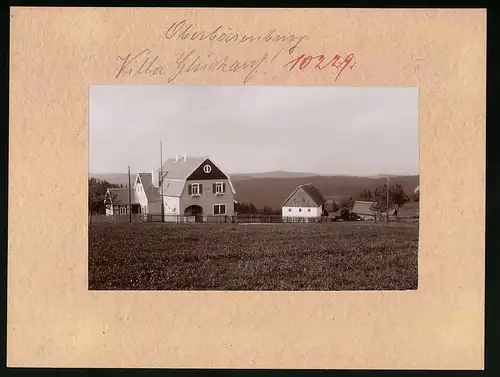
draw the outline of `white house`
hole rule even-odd
[[[138,173],[130,192],[128,188],[111,188],[107,190],[106,196],[111,205],[106,210],[107,215],[119,214],[124,215],[130,213],[130,209],[135,214],[161,213],[161,198],[159,194],[159,188],[152,185],[152,173]],[[131,197],[133,203],[129,204],[129,196]]]
[[[288,197],[284,202],[282,206],[282,217],[301,218],[318,218],[322,216],[324,212],[324,205],[326,201],[317,188],[315,188],[312,184],[308,183],[297,187]]]

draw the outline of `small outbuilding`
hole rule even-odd
[[[282,206],[282,217],[295,217],[299,218],[303,217],[310,218],[314,217],[317,218],[321,217],[325,213],[324,205],[326,201],[318,189],[309,183],[297,187],[288,197],[284,202]]]
[[[371,207],[374,203],[375,202],[367,201],[355,201],[352,211],[352,213],[357,215],[363,219],[364,220],[372,220],[374,219],[376,214],[375,213],[371,208]]]

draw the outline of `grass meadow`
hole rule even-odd
[[[144,223],[120,224],[106,223],[89,225],[89,290],[342,290],[404,290],[417,289],[418,279],[418,223],[394,223],[350,222],[344,223],[304,224],[176,224]]]

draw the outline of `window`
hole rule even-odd
[[[197,196],[201,195],[202,189],[202,185],[198,183],[194,183],[189,185],[188,186],[188,194],[193,196]]]
[[[311,210],[312,209],[308,208],[308,212],[311,212]]]
[[[217,204],[213,206],[213,211],[214,215],[225,215],[226,213],[226,205],[224,204]]]
[[[217,194],[221,194],[226,192],[226,187],[224,182],[217,182],[213,184],[213,192]]]
[[[293,210],[290,208],[287,210],[290,212]]]
[[[302,208],[299,208],[299,212],[302,212]]]
[[[127,214],[127,207],[120,207],[120,214],[122,215]]]
[[[204,165],[203,170],[204,172],[208,174],[209,173],[210,173],[212,169],[210,165],[206,164],[208,165]]]

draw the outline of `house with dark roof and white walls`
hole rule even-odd
[[[323,215],[325,210],[324,205],[326,201],[318,189],[309,183],[298,186],[287,198],[282,205],[282,217],[299,218],[319,218]]]

